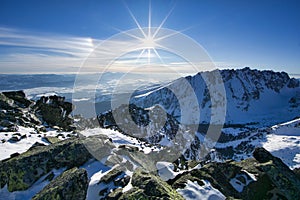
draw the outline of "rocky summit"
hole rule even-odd
[[[183,124],[174,105],[167,107],[159,103],[161,97],[170,93],[163,87],[134,97],[128,105],[123,104],[116,108],[99,114],[96,118],[85,118],[81,116],[73,116],[74,105],[61,96],[42,96],[35,100],[28,99],[23,91],[0,92],[0,199],[25,199],[44,200],[59,199],[63,200],[76,199],[85,199],[89,200],[100,199],[120,200],[131,199],[245,199],[249,200],[264,199],[278,199],[291,200],[300,199],[300,118],[296,114],[298,108],[298,99],[299,81],[291,78],[287,74],[268,71],[262,72],[247,68],[239,70],[224,70],[220,72],[226,90],[230,91],[227,95],[228,103],[245,116],[251,112],[255,112],[255,106],[263,105],[265,96],[270,95],[285,102],[286,112],[294,114],[277,119],[272,124],[250,120],[242,122],[234,119],[224,125],[212,124],[202,121],[198,124]],[[213,72],[204,72],[184,79],[189,81],[196,91],[206,92],[201,82],[203,78],[211,79],[216,86],[219,82],[211,77]],[[203,109],[208,108],[211,103],[208,98],[204,96],[199,106]],[[235,88],[237,82],[241,84],[242,92]],[[219,132],[218,138],[213,138],[211,133]],[[166,101],[173,102],[171,96],[166,96]],[[177,86],[180,79],[169,84]]]

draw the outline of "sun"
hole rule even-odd
[[[156,45],[155,40],[154,38],[150,36],[150,37],[145,38],[143,41],[143,46],[148,49],[154,49]]]
[[[159,60],[160,60],[162,64],[165,64],[161,56],[159,55],[158,50],[161,46],[156,42],[163,38],[159,38],[158,35],[159,31],[163,28],[163,26],[175,7],[175,4],[166,16],[158,27],[152,27],[151,20],[152,20],[151,1],[152,0],[149,1],[148,22],[148,27],[142,27],[126,3],[125,5],[130,15],[141,33],[142,37],[141,37],[134,35],[128,35],[130,36],[137,40],[141,42],[140,54],[137,58],[136,62],[137,62],[139,58],[145,55],[146,55],[149,65],[151,62],[151,56],[153,52]],[[168,36],[164,36],[164,38],[166,37],[170,37]]]

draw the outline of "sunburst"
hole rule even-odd
[[[139,46],[141,46],[139,54],[137,58],[136,57],[136,61],[137,63],[142,56],[146,56],[148,64],[152,63],[151,62],[151,58],[152,52],[159,59],[162,64],[165,64],[162,57],[158,52],[158,50],[162,47],[159,43],[159,41],[166,38],[172,36],[170,35],[164,35],[160,37],[158,37],[160,31],[163,27],[165,23],[173,11],[175,7],[175,3],[162,21],[158,27],[153,27],[152,24],[152,14],[151,1],[149,1],[148,20],[148,27],[142,27],[135,16],[126,3],[125,2],[125,7],[126,7],[131,17],[135,23],[142,36],[142,37],[136,35],[125,33],[128,35],[133,38],[138,40],[142,44]]]

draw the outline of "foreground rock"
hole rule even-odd
[[[27,127],[33,127],[37,129],[42,123],[34,114],[34,113],[30,111],[30,106],[35,103],[34,102],[27,99],[24,92],[22,91],[15,91],[11,92],[6,92],[0,93],[0,132],[14,132],[18,131],[18,125],[24,126]]]
[[[66,171],[58,177],[52,181],[41,191],[33,197],[33,200],[46,200],[53,199],[60,200],[71,199],[82,200],[86,199],[86,195],[88,186],[88,179],[86,170],[82,169],[74,168],[71,169]]]
[[[70,131],[74,130],[72,118],[69,116],[73,109],[73,105],[69,102],[65,102],[65,98],[63,97],[58,96],[54,95],[55,96],[44,97],[44,96],[39,99],[36,103],[34,107],[35,113],[44,121],[49,125],[52,126],[57,126],[62,128],[63,130]]]
[[[0,131],[5,132],[14,132],[18,131],[18,126],[30,127],[35,128],[37,132],[46,131],[45,126],[56,127],[63,130],[67,131],[71,131],[75,129],[72,118],[70,114],[74,108],[71,102],[66,102],[64,97],[56,96],[42,97],[35,102],[27,99],[25,93],[22,91],[13,91],[9,92],[4,92],[0,93]]]
[[[170,199],[183,200],[183,197],[179,194],[169,185],[160,178],[159,177],[147,172],[140,169],[139,169],[134,172],[134,173],[132,177],[132,181],[131,181],[133,188],[128,191],[122,194],[122,190],[116,190],[112,193],[108,195],[107,199],[117,199],[121,200],[130,199]]]
[[[69,168],[78,167],[82,165],[93,157],[86,147],[90,147],[93,151],[92,153],[100,158],[109,155],[114,145],[110,142],[108,137],[100,135],[87,138],[74,138],[65,140],[46,146],[37,146],[24,153],[7,160],[0,161],[0,187],[2,188],[7,184],[8,191],[12,192],[20,190],[25,190],[34,184],[37,180],[51,171],[51,170],[65,167]]]
[[[295,199],[299,199],[300,195],[300,181],[294,172],[287,167],[280,159],[273,156],[263,148],[257,148],[254,152],[254,158],[245,160],[240,162],[230,161],[223,163],[210,163],[205,165],[201,168],[186,172],[178,176],[169,182],[174,188],[179,189],[186,187],[188,179],[193,182],[196,181],[199,185],[203,185],[203,180],[208,180],[214,188],[218,189],[222,193],[228,198],[247,199],[251,200],[258,199],[286,199],[290,200]]]

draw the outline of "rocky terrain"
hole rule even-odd
[[[192,116],[197,116],[197,110],[201,113],[199,122],[203,124],[211,123],[218,124],[223,122],[230,125],[239,124],[254,123],[263,127],[267,125],[272,125],[291,120],[296,117],[299,117],[300,87],[299,79],[291,78],[284,72],[265,71],[253,70],[247,67],[246,68],[235,70],[219,70],[204,72],[200,72],[196,75],[178,79],[168,84],[152,90],[148,90],[132,98],[132,102],[138,106],[143,108],[147,108],[157,104],[159,104],[171,115],[176,117],[180,122],[189,123],[193,122]],[[188,120],[183,120],[181,110],[183,107],[188,116]],[[224,114],[223,118],[211,118],[212,115],[218,115]],[[190,98],[191,94],[190,89],[197,96],[194,98]],[[198,109],[194,109],[195,103],[196,99]]]
[[[133,104],[123,105],[115,109],[99,114],[97,118],[86,119],[80,116],[72,116],[73,105],[60,96],[42,96],[36,101],[28,99],[23,91],[0,92],[0,199],[150,199],[286,199],[290,200],[299,199],[300,195],[300,119],[291,115],[280,116],[287,121],[270,125],[254,123],[250,120],[245,123],[226,123],[224,127],[217,124],[209,127],[207,123],[197,124],[182,124],[179,117],[162,105],[154,104],[148,107]],[[247,102],[240,94],[236,94],[235,101],[244,101],[244,106],[249,105],[248,110],[240,107],[245,113],[250,112],[256,101],[264,101],[263,97],[267,91],[280,96],[284,102],[288,99],[289,112],[294,114],[297,110],[299,82],[283,73],[265,72],[247,69],[232,71],[228,70],[222,71],[222,77],[231,77],[224,80],[226,84],[238,78],[244,85],[243,91],[247,91]],[[158,92],[165,96],[164,88],[138,98],[148,98],[147,102]],[[219,137],[213,142],[208,131],[220,131]],[[195,84],[199,76],[185,78]],[[226,96],[239,91],[233,88]],[[206,101],[200,106],[207,107],[210,101]],[[156,96],[157,101],[162,100]],[[257,89],[258,93],[252,93]]]

